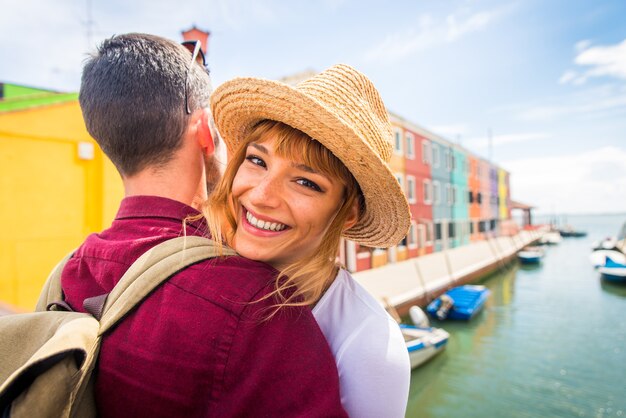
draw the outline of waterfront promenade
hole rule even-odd
[[[411,305],[424,306],[445,291],[457,285],[472,282],[504,266],[513,259],[518,251],[525,246],[539,239],[543,232],[539,230],[527,230],[512,236],[491,237],[462,246],[387,265],[381,267],[354,273],[355,279],[380,301],[382,305],[388,304],[392,306],[402,315],[406,314]]]

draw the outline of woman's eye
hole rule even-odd
[[[318,192],[322,192],[322,189],[315,183],[314,182],[304,178],[297,179],[297,183],[309,188]]]
[[[246,155],[246,160],[250,162],[255,165],[261,166],[262,167],[266,167],[266,165],[264,161],[260,158],[254,155],[248,155],[247,157]]]

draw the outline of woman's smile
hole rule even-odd
[[[242,206],[242,213],[245,220],[243,223],[250,231],[254,233],[258,230],[262,232],[272,232],[279,233],[290,227],[282,223],[269,219],[260,217],[262,215],[253,215],[249,210]]]

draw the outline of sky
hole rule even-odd
[[[113,35],[128,32],[148,32],[181,41],[181,32],[193,25],[211,32],[208,48],[208,61],[215,86],[235,76],[252,76],[275,79],[309,70],[320,71],[337,63],[351,64],[373,80],[389,110],[455,143],[511,172],[512,199],[535,206],[538,214],[614,213],[626,210],[626,0],[408,0],[386,1],[352,0],[285,1],[273,0],[54,0],[4,0],[0,20],[0,81],[65,91],[78,91],[81,68],[86,55],[102,40]]]

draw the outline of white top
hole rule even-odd
[[[315,317],[330,346],[337,364],[340,382],[341,401],[349,416],[355,418],[369,417],[378,418],[404,417],[408,399],[411,367],[407,347],[398,325],[379,303],[345,270],[341,269],[331,286],[312,310]]]

